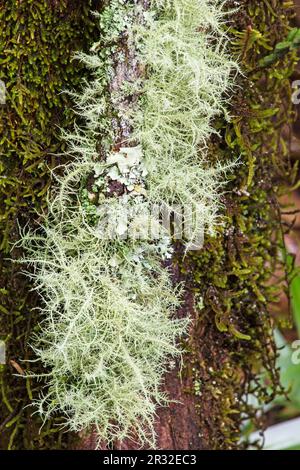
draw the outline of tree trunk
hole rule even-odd
[[[183,364],[179,364],[165,376],[164,388],[172,402],[169,406],[158,410],[156,419],[157,449],[233,449],[243,447],[239,442],[241,421],[246,417],[256,419],[255,411],[246,400],[248,395],[255,395],[261,404],[271,399],[280,388],[275,362],[276,357],[269,306],[276,298],[272,276],[277,269],[284,270],[281,259],[282,233],[277,197],[281,190],[295,175],[288,158],[288,151],[282,141],[283,130],[292,120],[289,77],[292,71],[294,56],[291,52],[269,68],[258,68],[259,59],[270,53],[263,44],[273,47],[287,37],[291,12],[284,0],[240,0],[240,10],[233,15],[229,33],[232,38],[232,54],[239,57],[244,75],[239,77],[232,101],[232,122],[218,119],[215,125],[220,135],[211,139],[209,151],[212,160],[231,161],[238,156],[241,163],[230,177],[223,196],[225,223],[218,228],[216,237],[207,237],[203,249],[185,256],[179,243],[172,261],[174,282],[183,281],[185,285],[185,301],[178,313],[178,317],[191,316],[192,322],[189,338],[184,341]],[[42,389],[14,376],[20,358],[32,357],[27,345],[28,338],[38,322],[38,315],[30,310],[37,300],[28,292],[30,287],[6,259],[10,241],[17,240],[16,221],[19,217],[24,225],[35,209],[45,208],[45,186],[50,182],[45,163],[51,162],[50,154],[60,149],[55,130],[60,123],[67,103],[56,95],[63,88],[77,85],[78,65],[72,68],[69,62],[74,49],[81,49],[90,39],[90,20],[84,7],[86,2],[36,0],[42,20],[35,20],[32,3],[28,9],[25,2],[16,1],[0,2],[1,11],[8,17],[0,16],[3,23],[1,44],[11,55],[1,79],[14,82],[9,91],[13,101],[1,113],[1,130],[6,137],[2,152],[11,159],[3,159],[5,184],[1,188],[1,295],[3,335],[8,345],[8,363],[1,369],[2,399],[0,414],[1,448],[35,449],[75,447],[62,432],[53,435],[53,421],[39,434],[40,419],[31,417],[31,410],[23,407]],[[145,71],[135,63],[135,51],[124,37],[123,46],[127,60],[123,63],[115,62],[115,73],[111,85],[111,92],[117,92],[125,77],[144,78]],[[96,434],[82,434],[76,448],[96,449]],[[120,145],[132,130],[128,122],[115,122]],[[138,444],[127,441],[113,445],[117,449],[136,449]],[[257,374],[263,366],[267,372],[267,386],[257,380]],[[41,48],[43,32],[47,34],[47,48]],[[136,2],[146,8],[149,0],[140,0]],[[25,15],[27,22],[23,27],[19,14]],[[66,118],[66,126],[72,125],[72,119]],[[65,22],[65,35],[60,27]],[[120,108],[127,104],[119,100]],[[45,113],[36,115],[42,107]],[[13,40],[21,41],[12,47]],[[32,51],[28,44],[38,48]],[[274,394],[268,395],[271,386]]]
[[[246,416],[257,421],[257,415],[247,400],[248,395],[255,395],[261,404],[269,401],[280,389],[279,379],[275,364],[276,350],[273,339],[273,328],[268,306],[276,300],[273,274],[278,268],[284,271],[280,256],[283,240],[277,198],[280,188],[288,182],[293,174],[288,157],[288,151],[280,141],[284,128],[290,125],[292,118],[289,75],[292,70],[291,55],[285,57],[270,68],[275,71],[283,70],[283,74],[269,74],[270,70],[258,67],[259,59],[269,54],[257,37],[267,37],[272,47],[286,38],[292,13],[283,0],[274,0],[270,6],[266,1],[242,0],[238,12],[234,14],[229,33],[233,39],[231,53],[241,57],[241,67],[247,78],[239,76],[239,85],[232,99],[232,122],[217,122],[221,137],[211,139],[211,154],[220,155],[225,159],[240,156],[242,164],[235,169],[235,173],[224,194],[225,227],[220,227],[216,238],[207,238],[203,250],[184,257],[181,245],[177,245],[173,264],[174,280],[184,281],[186,288],[185,302],[177,315],[181,317],[190,314],[193,320],[189,338],[186,342],[182,368],[178,363],[176,369],[166,375],[164,388],[173,403],[158,410],[156,422],[157,449],[234,449],[244,447],[239,441],[241,423]],[[256,375],[262,366],[265,370],[274,392],[269,397],[265,384],[258,381]],[[96,447],[96,434],[82,436],[80,447],[92,449]],[[122,76],[131,73],[130,54],[129,50],[128,72],[116,65],[116,83],[122,83]],[[128,441],[114,444],[116,449],[139,449],[137,444]],[[195,296],[203,298],[204,308],[196,308]],[[285,280],[277,285],[278,291],[286,287]],[[135,72],[139,78],[141,71],[137,68]]]

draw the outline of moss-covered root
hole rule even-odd
[[[90,20],[90,1],[48,0],[0,0],[0,24],[1,28],[0,49],[0,78],[6,86],[6,104],[0,105],[0,266],[1,273],[0,298],[0,339],[6,342],[7,363],[0,368],[0,449],[53,449],[66,447],[70,438],[55,425],[60,422],[58,416],[47,422],[40,433],[41,421],[37,415],[31,416],[33,408],[24,408],[40,393],[44,382],[34,383],[29,379],[14,376],[22,371],[21,359],[32,359],[33,355],[28,345],[28,339],[32,332],[38,330],[38,311],[32,309],[36,306],[36,296],[30,290],[31,284],[20,273],[20,267],[10,262],[8,253],[13,243],[18,239],[17,218],[21,225],[32,223],[36,216],[36,211],[42,212],[46,205],[46,194],[50,184],[50,167],[55,165],[56,159],[53,154],[63,151],[62,141],[58,139],[59,125],[68,127],[74,120],[68,104],[70,98],[59,92],[66,87],[75,87],[80,79],[80,64],[72,59],[73,52],[91,42],[94,25]],[[12,258],[20,256],[20,251],[13,250]],[[37,373],[40,366],[34,365]]]

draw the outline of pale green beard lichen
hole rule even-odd
[[[162,260],[171,256],[170,240],[165,237],[155,241],[116,238],[111,241],[100,236],[104,220],[102,206],[107,199],[110,180],[123,184],[124,194],[108,199],[114,211],[120,201],[132,207],[139,205],[149,207],[154,204],[188,204],[201,210],[200,225],[210,230],[216,221],[223,168],[208,168],[205,161],[206,143],[213,131],[211,120],[224,110],[225,98],[231,83],[230,74],[236,66],[225,53],[227,40],[222,29],[222,3],[208,0],[188,0],[152,1],[147,13],[133,1],[112,0],[99,16],[102,34],[99,43],[94,44],[89,55],[78,55],[93,70],[94,80],[86,84],[81,95],[74,95],[78,113],[85,122],[84,126],[65,136],[69,143],[69,153],[74,160],[64,167],[64,175],[57,178],[58,186],[49,203],[49,212],[39,233],[24,233],[22,242],[29,254],[24,261],[33,265],[36,287],[43,300],[41,331],[33,343],[37,356],[49,369],[46,394],[38,402],[38,411],[46,418],[58,410],[66,415],[66,426],[73,431],[97,428],[100,443],[130,438],[155,446],[155,435],[153,423],[156,406],[168,402],[160,390],[169,357],[181,354],[175,341],[187,330],[188,320],[175,320],[172,316],[179,304],[180,288],[173,288],[169,271],[162,266]],[[146,79],[136,83],[126,82],[119,93],[111,93],[110,86],[114,77],[112,57],[121,63],[124,58],[115,45],[125,30],[130,46],[137,48],[136,61],[146,72]],[[133,131],[118,150],[113,149],[116,138],[115,119],[131,122]],[[141,93],[140,99],[121,111],[117,108],[121,99],[134,93]],[[87,181],[93,175],[93,189],[87,189]],[[99,159],[98,141],[106,158]],[[117,227],[119,236],[124,228]]]
[[[206,146],[211,135],[216,132],[212,125],[212,121],[216,116],[226,112],[225,107],[232,84],[233,75],[237,70],[237,64],[230,58],[226,49],[227,39],[223,29],[225,14],[221,7],[225,2],[202,0],[178,0],[166,1],[154,0],[152,4],[155,10],[146,13],[146,26],[137,28],[136,41],[139,47],[139,59],[148,71],[147,80],[140,86],[143,93],[139,110],[133,109],[132,116],[134,132],[133,138],[142,144],[149,173],[148,181],[149,199],[172,205],[179,203],[201,208],[202,218],[199,222],[207,230],[212,231],[219,207],[220,187],[223,182],[222,172],[227,169],[223,166],[208,169],[206,162]]]

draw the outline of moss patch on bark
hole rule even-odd
[[[74,120],[67,95],[60,93],[63,88],[73,89],[80,82],[80,67],[77,61],[72,62],[72,56],[75,51],[86,47],[91,42],[94,25],[90,17],[91,2],[77,0],[73,2],[62,0],[58,2],[46,0],[6,1],[0,0],[1,37],[0,42],[0,78],[6,86],[6,104],[0,105],[0,261],[1,276],[0,297],[0,312],[1,338],[6,344],[7,363],[0,366],[0,449],[51,449],[65,447],[69,439],[55,425],[56,419],[47,423],[39,434],[41,422],[36,416],[32,417],[32,408],[23,408],[40,392],[42,385],[13,375],[22,372],[21,359],[31,359],[33,354],[28,347],[28,337],[37,327],[38,311],[32,310],[36,305],[35,293],[30,292],[30,283],[20,273],[20,268],[9,261],[11,245],[18,239],[17,220],[22,226],[36,219],[31,215],[46,208],[46,194],[50,184],[50,168],[60,162],[52,155],[63,151],[58,126],[68,127]],[[20,254],[16,249],[11,256],[16,259]]]
[[[229,125],[219,120],[216,124],[222,136],[211,143],[211,155],[221,153],[225,161],[240,155],[240,166],[227,187],[223,199],[225,210],[225,225],[219,228],[217,236],[207,239],[203,250],[187,257],[183,260],[178,249],[178,260],[181,273],[188,281],[189,291],[202,301],[194,309],[195,324],[194,333],[188,342],[185,363],[185,374],[194,381],[189,391],[196,396],[200,431],[207,449],[232,449],[245,445],[238,443],[242,414],[253,419],[258,426],[256,409],[246,399],[251,395],[257,398],[259,406],[272,400],[276,393],[282,393],[275,362],[277,354],[273,339],[274,324],[269,312],[269,304],[276,301],[279,290],[286,289],[288,273],[284,254],[283,235],[277,198],[288,184],[295,182],[296,168],[289,162],[286,132],[293,119],[290,78],[295,66],[295,55],[289,53],[267,68],[258,68],[259,60],[268,55],[275,45],[286,38],[290,29],[292,10],[291,2],[276,0],[272,2],[243,0],[230,30],[232,37],[232,51],[239,57],[245,77],[241,78],[232,109],[233,119]],[[262,367],[266,372],[266,379],[262,382],[259,377]],[[285,272],[286,276],[276,279],[273,274],[277,272]]]

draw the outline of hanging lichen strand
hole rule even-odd
[[[181,289],[172,285],[171,276],[163,261],[173,256],[170,234],[163,232],[158,239],[149,240],[127,235],[128,229],[122,217],[125,210],[134,215],[131,226],[136,236],[145,226],[142,210],[163,203],[169,208],[174,204],[188,204],[200,213],[199,226],[212,232],[219,206],[219,189],[222,184],[224,168],[207,168],[205,163],[206,143],[213,131],[211,119],[224,111],[225,97],[231,86],[230,74],[236,66],[225,53],[227,40],[222,28],[224,16],[219,2],[206,0],[140,1],[112,0],[99,15],[101,34],[99,42],[94,44],[89,55],[79,54],[84,63],[93,70],[94,80],[86,83],[81,94],[74,94],[78,113],[84,125],[65,135],[73,162],[60,169],[57,188],[52,195],[44,225],[38,233],[23,234],[23,240],[28,256],[24,261],[33,265],[36,287],[43,300],[42,334],[33,339],[35,352],[49,370],[47,377],[49,387],[38,403],[39,411],[46,419],[58,410],[64,412],[68,428],[75,431],[96,428],[100,442],[133,438],[141,444],[156,445],[153,421],[156,405],[167,404],[167,397],[159,391],[164,374],[172,364],[168,358],[180,356],[177,338],[187,331],[188,320],[176,320],[173,315],[180,302]],[[113,240],[104,234],[107,212],[116,221]]]

